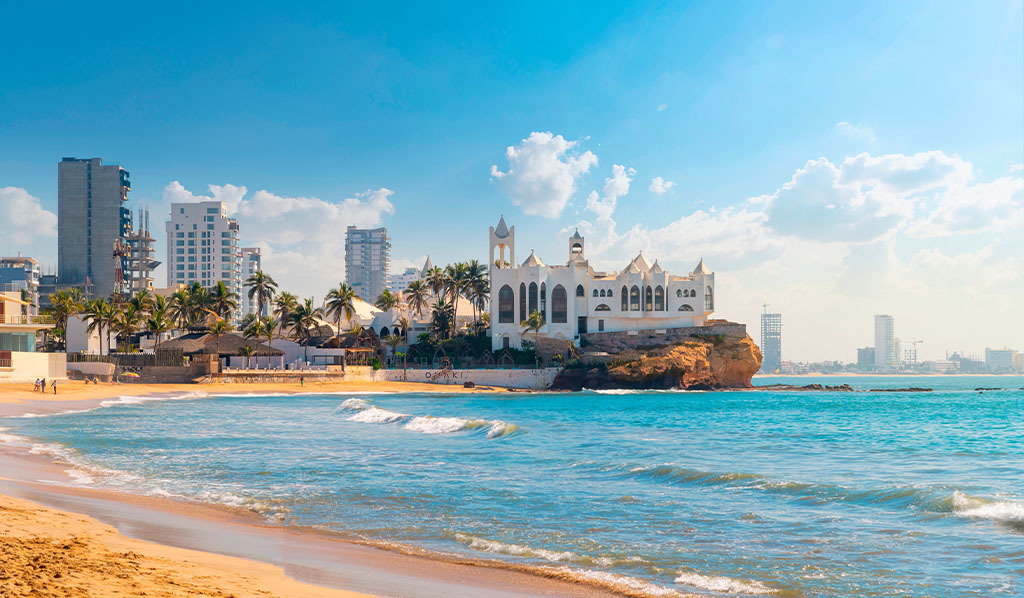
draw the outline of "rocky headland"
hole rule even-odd
[[[581,336],[581,359],[563,370],[554,381],[552,388],[561,390],[600,389],[674,389],[704,390],[751,387],[751,379],[761,366],[762,352],[745,331],[745,325],[713,319],[708,326],[662,331],[645,331],[635,334],[622,332],[589,334]]]

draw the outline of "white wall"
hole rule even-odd
[[[66,352],[71,353],[77,353],[100,354],[100,335],[98,331],[88,332],[88,322],[78,316],[74,316],[68,319],[66,334]],[[116,336],[104,327],[104,333],[108,338],[103,340],[102,353],[107,353],[117,347]]]
[[[12,368],[0,368],[0,381],[7,382],[15,381],[20,382],[31,382],[38,378],[66,380],[66,353],[11,352]],[[60,388],[58,383],[58,393]]]

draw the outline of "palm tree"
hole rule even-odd
[[[255,318],[247,324],[243,329],[243,336],[247,338],[261,338],[265,334],[264,327],[264,321],[260,318]]]
[[[441,301],[441,294],[445,287],[446,279],[444,272],[442,269],[436,266],[427,271],[425,278],[427,286],[435,296],[435,303]]]
[[[388,334],[380,340],[391,348],[392,358],[397,357],[397,353],[396,348],[403,343],[403,335]]]
[[[539,342],[539,331],[545,324],[545,320],[542,314],[538,311],[534,310],[525,321],[521,324],[527,333],[531,330],[536,331],[535,350],[535,355],[539,355],[537,342]]]
[[[340,283],[338,287],[331,290],[326,296],[327,316],[332,318],[336,321],[338,335],[341,335],[341,319],[343,315],[347,323],[351,321],[355,311],[355,306],[354,302],[356,298],[354,290],[345,283]]]
[[[66,332],[67,325],[69,318],[79,314],[85,307],[83,302],[81,289],[73,287],[69,290],[61,290],[50,295],[51,306],[48,311],[54,320],[55,326],[55,330],[62,330]]]
[[[407,366],[408,341],[409,327],[410,323],[408,318],[404,315],[399,318],[398,322],[402,331],[402,337],[405,350],[403,353],[403,380],[405,379]]]
[[[453,324],[455,317],[454,307],[451,303],[445,302],[440,302],[435,304],[432,310],[432,321],[431,326],[436,338],[440,340],[448,337],[449,331]]]
[[[100,354],[103,354],[103,344],[104,328],[109,333],[111,323],[115,315],[115,308],[103,298],[99,298],[89,302],[89,303],[84,311],[85,319],[89,321],[88,332],[97,331],[99,336],[99,346]],[[109,351],[109,334],[108,335],[108,353]]]
[[[218,319],[209,327],[209,331],[215,338],[218,363],[220,359],[219,350],[219,338],[224,334],[231,330],[231,326],[223,319]]]
[[[154,307],[155,301],[154,295],[147,289],[141,289],[130,299],[128,303],[135,308],[138,313],[145,315],[150,314]]]
[[[256,349],[251,345],[247,344],[239,349],[239,353],[246,358],[245,363],[245,368],[249,370],[251,362],[251,357],[256,353]]]
[[[404,293],[405,298],[409,305],[418,316],[422,316],[423,311],[428,307],[428,288],[421,279],[410,282]]]
[[[299,305],[289,316],[295,335],[296,340],[301,341],[304,337],[307,341],[312,337],[312,329],[317,326],[317,318],[321,313],[321,309],[313,307],[312,298],[305,300],[303,304]],[[303,352],[308,363],[308,341]]]
[[[168,310],[167,317],[176,327],[185,328],[189,319],[188,313],[190,298],[188,290],[184,289],[180,289],[173,293],[168,301]]]
[[[487,268],[486,268],[476,260],[471,260],[467,265],[466,285],[467,295],[474,309],[474,321],[476,321],[478,312],[482,313],[486,306],[489,297],[490,287]]]
[[[278,285],[273,278],[266,274],[262,270],[258,270],[246,280],[245,286],[248,288],[248,297],[250,301],[255,299],[258,307],[257,313],[260,317],[264,317],[264,306],[270,303],[278,289]]]
[[[238,295],[227,288],[223,281],[218,281],[217,285],[213,287],[209,293],[209,307],[219,316],[226,319],[238,308]]]
[[[387,312],[396,307],[399,303],[399,298],[388,289],[384,289],[375,302],[375,306],[383,311]]]
[[[157,296],[152,313],[146,324],[147,331],[156,335],[154,346],[154,354],[156,351],[161,339],[161,335],[171,329],[173,325],[168,315],[169,309],[163,296]]]
[[[118,333],[118,338],[123,341],[121,347],[123,352],[127,352],[130,347],[130,337],[144,324],[144,315],[130,302],[120,309],[112,308],[112,319],[110,323]]]
[[[286,291],[279,294],[274,300],[275,306],[274,314],[276,315],[280,327],[279,331],[279,335],[284,336],[284,328],[289,322],[291,313],[298,307],[298,300],[296,296]]]

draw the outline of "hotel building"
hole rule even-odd
[[[550,338],[572,340],[588,332],[626,332],[632,334],[705,325],[714,308],[714,275],[701,260],[688,276],[669,275],[656,261],[652,264],[640,253],[619,272],[596,272],[585,258],[585,239],[577,232],[568,239],[568,262],[548,267],[532,252],[520,265],[515,264],[515,227],[507,227],[503,216],[496,227],[490,227],[491,322],[492,348],[496,350],[505,347],[520,348],[526,335],[522,324],[533,311],[540,311],[545,321],[538,334]]]
[[[875,366],[878,371],[893,371],[899,367],[899,351],[894,334],[894,320],[891,315],[877,314],[874,317],[874,331],[875,343],[874,348]]]
[[[231,292],[236,293],[241,301],[242,295],[242,269],[238,241],[239,226],[236,220],[228,218],[225,204],[216,200],[191,203],[172,203],[169,220],[166,224],[167,242],[167,286],[172,287],[178,284],[190,284],[196,282],[207,288],[216,286],[218,282],[223,282]]]
[[[241,248],[241,278],[242,288],[240,300],[241,312],[241,318],[251,314],[256,315],[258,306],[255,298],[250,299],[248,295],[248,289],[244,286],[246,281],[257,272],[261,270],[261,250],[256,247]],[[267,316],[269,312],[269,306],[265,305],[263,314],[258,314],[261,316]]]
[[[387,279],[390,263],[390,241],[387,236],[386,228],[364,229],[349,226],[346,232],[345,255],[346,281],[354,290],[357,296],[372,304],[387,286]]]
[[[30,304],[30,313],[38,313],[40,272],[38,263],[34,258],[24,257],[20,255],[13,257],[0,257],[0,292],[15,292],[19,293],[23,290],[27,292]]]

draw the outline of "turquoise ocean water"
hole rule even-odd
[[[592,392],[553,394],[343,394],[291,396],[227,396],[190,400],[141,401],[129,398],[83,413],[0,419],[0,440],[25,443],[70,465],[79,483],[251,508],[277,524],[307,526],[443,552],[569,570],[571,574],[659,596],[693,593],[721,596],[1022,596],[1024,587],[1024,377],[847,378],[831,377],[796,382],[849,383],[856,388],[932,387],[931,393],[723,392]],[[760,377],[754,384],[795,381]],[[978,386],[1005,390],[978,392]]]

